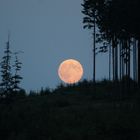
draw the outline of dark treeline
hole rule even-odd
[[[96,94],[93,90],[93,82],[84,80],[84,81],[74,85],[65,85],[61,84],[55,89],[50,91],[48,88],[44,89],[42,88],[39,92],[31,91],[28,95],[24,93],[16,95],[12,100],[2,99],[0,101],[0,139],[5,140],[58,140],[58,139],[65,140],[78,140],[89,140],[93,139],[100,140],[104,139],[105,140],[134,140],[132,139],[139,140],[140,138],[139,132],[140,130],[140,119],[139,121],[140,113],[139,109],[140,107],[140,99],[139,90],[132,90],[129,94],[125,95],[120,100],[119,88],[119,84],[114,87],[114,82],[106,80],[101,81],[96,83]],[[131,81],[131,84],[138,84],[133,81]]]
[[[97,48],[95,48],[95,43],[101,43],[104,45],[100,47],[99,48],[99,52],[106,52],[107,47],[108,48],[109,54],[109,79],[115,80],[119,80],[123,78],[124,76],[129,78],[131,77],[135,81],[139,83],[140,83],[140,29],[140,14],[139,16],[140,10],[140,1],[138,0],[83,0],[83,9],[82,13],[83,13],[85,17],[83,18],[84,28],[92,29],[93,31],[94,45],[93,44],[94,65],[95,67],[95,55],[96,55],[95,51],[97,51]],[[92,72],[95,73],[95,70]]]
[[[62,84],[62,83],[59,85],[54,89],[46,88],[42,88],[39,90],[31,90],[27,93],[24,89],[20,89],[19,91],[15,92],[11,92],[11,96],[9,96],[8,100],[8,102],[10,98],[13,100],[17,100],[19,97],[19,99],[31,97],[36,97],[52,95],[57,95],[76,94],[81,95],[83,94],[90,95],[95,99],[99,98],[100,100],[101,98],[103,99],[105,98],[115,100],[121,100],[132,97],[139,93],[139,90],[138,83],[134,81],[131,79],[129,79],[130,83],[132,86],[130,87],[128,92],[126,94],[125,91],[122,95],[122,90],[125,90],[125,87],[122,87],[125,80],[126,81],[128,80],[126,79],[125,78],[120,81],[112,81],[104,79],[105,80],[99,81],[95,81],[97,82],[93,84],[93,81],[90,81],[84,80],[75,84]],[[1,100],[5,101],[7,100],[6,96],[5,98],[1,98]],[[94,91],[94,86],[96,86],[96,91]]]

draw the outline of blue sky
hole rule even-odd
[[[2,58],[5,45],[6,40],[7,42],[8,31],[10,31],[10,46],[12,51],[17,51],[21,50],[25,53],[18,55],[23,64],[21,72],[23,79],[21,86],[27,90],[39,90],[43,87],[55,88],[61,81],[58,76],[57,71],[59,65],[63,60],[71,58],[79,60],[83,66],[84,70],[84,74],[82,79],[92,79],[92,40],[91,31],[85,30],[84,31],[82,21],[83,15],[81,12],[82,8],[81,6],[82,0],[0,0],[0,57]],[[97,74],[97,79],[108,77],[107,55],[101,54],[97,56],[97,68],[96,66]]]

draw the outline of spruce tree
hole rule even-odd
[[[13,86],[13,91],[16,92],[17,92],[22,89],[20,87],[19,85],[22,79],[23,79],[19,74],[20,69],[21,71],[21,66],[22,64],[19,60],[17,54],[19,53],[15,53],[15,64],[13,66],[15,70],[15,73],[13,77],[12,76]]]
[[[2,96],[6,96],[5,97],[11,93],[12,91],[12,82],[13,84],[12,80],[11,65],[10,60],[11,62],[11,52],[10,50],[9,39],[6,44],[6,48],[4,52],[4,57],[3,55],[2,60],[0,64],[1,66],[1,70],[2,76],[1,74],[2,80],[0,84],[1,90],[2,90],[1,92]]]

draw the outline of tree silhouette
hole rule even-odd
[[[93,83],[95,83],[96,69],[96,9],[91,7],[95,5],[91,5],[91,2],[89,5],[89,2],[85,0],[84,1],[85,3],[81,5],[84,7],[84,8],[82,12],[83,13],[87,16],[83,18],[84,28],[93,29]]]
[[[140,8],[139,10],[140,5],[140,1],[138,0],[107,0],[83,0],[83,9],[82,13],[86,16],[83,19],[83,23],[86,24],[84,27],[88,27],[90,29],[93,27],[94,23],[94,19],[96,19],[96,24],[100,33],[97,39],[97,40],[102,42],[107,41],[111,46],[112,54],[112,79],[115,80],[121,79],[125,76],[129,78],[131,77],[130,73],[132,73],[131,70],[131,60],[133,57],[133,79],[136,80],[138,76],[138,78],[139,84],[140,82],[140,30],[139,26],[140,22],[140,14],[139,16]],[[133,56],[131,59],[131,51],[133,51]],[[111,60],[108,62],[111,63]],[[137,71],[138,68],[138,73]]]
[[[21,71],[21,67],[22,63],[21,63],[18,58],[18,54],[22,52],[21,51],[14,53],[15,57],[14,65],[13,66],[11,61],[12,59],[12,53],[10,49],[9,35],[8,37],[8,41],[6,43],[6,47],[4,53],[4,57],[3,55],[2,60],[0,64],[1,66],[1,71],[2,75],[1,73],[2,80],[0,84],[0,95],[3,97],[11,97],[12,94],[17,92],[20,91],[22,92],[23,89],[19,86],[22,79],[22,78],[19,74],[20,69]],[[13,72],[15,73],[12,73]]]
[[[5,96],[8,96],[12,91],[12,84],[13,84],[12,80],[11,65],[11,53],[10,49],[9,38],[6,44],[6,48],[4,52],[5,55],[3,56],[1,64],[2,81],[0,85],[1,87],[2,92],[1,94]]]
[[[13,87],[12,87],[14,92],[16,92],[20,90],[21,89],[19,85],[22,79],[23,79],[19,74],[20,69],[21,71],[21,66],[22,64],[19,60],[17,54],[19,53],[18,52],[14,53],[15,55],[15,64],[13,66],[15,70],[15,73],[13,77],[12,78],[13,83]]]

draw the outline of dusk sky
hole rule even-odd
[[[78,60],[83,66],[84,70],[84,74],[82,79],[86,79],[91,80],[92,78],[92,38],[91,31],[85,30],[84,31],[82,21],[83,15],[81,12],[82,8],[81,4],[83,0],[0,0],[0,57],[2,58],[5,46],[8,36],[8,31],[10,31],[10,43],[11,51],[23,51],[24,53],[20,54],[19,57],[20,61],[23,63],[21,73],[23,79],[21,83],[21,87],[28,91],[31,90],[39,90],[43,87],[47,87],[54,88],[62,82],[59,78],[57,72],[59,65],[63,60],[71,58]],[[108,67],[107,63],[108,55],[102,54],[97,55],[97,65],[96,69],[97,73],[97,80],[109,77],[108,76]]]

